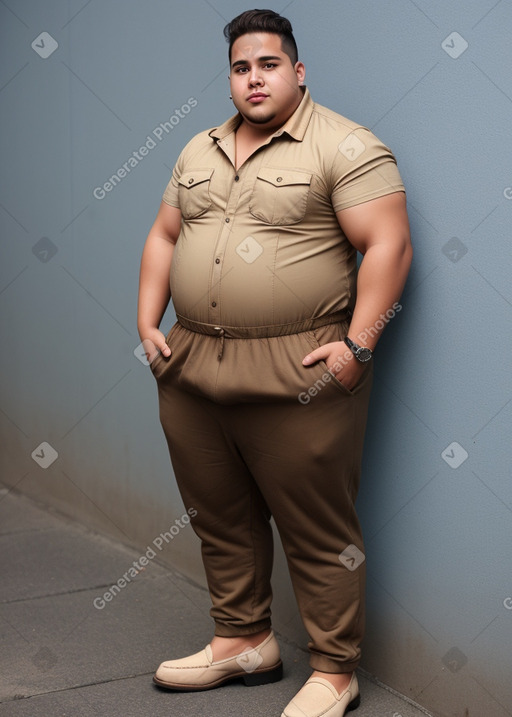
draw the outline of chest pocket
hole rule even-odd
[[[212,203],[210,195],[210,182],[214,169],[203,169],[188,172],[184,172],[178,180],[179,185],[178,192],[181,213],[184,219],[193,219],[202,215],[210,208]]]
[[[300,222],[305,216],[312,174],[296,170],[267,168],[261,168],[258,173],[249,207],[250,213],[257,219],[271,225],[286,225]]]

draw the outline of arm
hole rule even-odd
[[[147,342],[147,346],[158,349],[165,356],[169,356],[171,351],[165,342],[165,336],[159,329],[160,323],[170,299],[169,275],[174,248],[181,229],[181,213],[179,209],[171,206],[162,201],[155,221],[149,233],[142,254],[139,285],[138,312],[138,330],[142,341]],[[151,360],[155,357],[148,352],[148,359]]]
[[[412,250],[404,192],[396,192],[337,212],[337,218],[341,228],[350,242],[363,256],[357,279],[357,297],[353,315],[347,336],[354,341],[373,350],[383,329],[377,329],[382,324],[381,315],[391,308],[401,295],[408,273],[412,257]],[[364,367],[351,353],[344,342],[333,342],[320,347],[304,358],[303,363],[307,365],[323,358],[335,376],[350,390],[361,377]]]

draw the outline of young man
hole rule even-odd
[[[367,129],[313,102],[304,84],[305,68],[299,60],[290,22],[269,10],[252,10],[239,15],[224,30],[229,43],[231,95],[238,113],[219,127],[195,136],[179,157],[142,255],[138,323],[141,339],[146,343],[159,393],[160,415],[180,492],[200,541],[216,629],[212,641],[201,653],[161,663],[154,680],[158,685],[177,690],[203,690],[240,678],[248,685],[279,680],[283,668],[270,622],[272,551],[271,514],[281,536],[301,615],[310,637],[312,676],[283,712],[284,717],[341,717],[360,703],[356,674],[364,625],[364,560],[362,536],[355,509],[375,343],[404,287],[411,259],[411,250],[404,190],[392,153]],[[166,338],[158,328],[172,292],[177,321]],[[357,251],[364,255],[357,275]]]

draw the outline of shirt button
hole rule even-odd
[[[220,263],[220,259],[218,258],[216,258],[215,261],[216,264],[219,264]]]
[[[276,181],[279,182],[283,181],[282,180],[282,177],[277,177]]]
[[[215,306],[217,305],[215,301],[211,302],[211,306],[213,307],[217,307]]]
[[[195,181],[193,180],[195,179],[191,178],[188,183],[191,184]]]
[[[226,219],[225,217],[225,222],[228,223],[230,222],[230,218],[228,216]]]
[[[238,182],[239,181],[239,177],[237,174],[234,179],[234,180]]]

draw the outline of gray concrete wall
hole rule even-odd
[[[359,508],[366,536],[368,576],[368,629],[363,667],[439,716],[512,715],[510,642],[512,635],[510,428],[512,414],[510,240],[512,185],[510,130],[512,115],[511,45],[512,5],[509,0],[349,2],[295,0],[267,5],[292,19],[313,99],[367,126],[394,149],[407,189],[416,258],[402,301],[403,309],[391,323],[379,346]],[[138,271],[141,250],[178,152],[191,136],[231,115],[223,25],[247,7],[231,0],[179,2],[121,0],[7,0],[0,4],[1,248],[0,280],[2,481],[142,550],[174,524],[172,537],[157,556],[202,582],[198,545],[189,526],[175,530],[183,510],[174,482],[157,414],[156,389],[149,369],[140,361],[135,320]],[[275,624],[291,639],[304,640],[280,551],[275,570]],[[97,190],[148,141],[148,149],[111,191]],[[162,324],[165,331],[174,320],[171,309]]]

